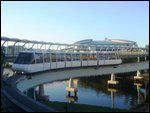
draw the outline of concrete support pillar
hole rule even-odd
[[[138,69],[137,71],[137,77],[140,77],[141,75],[141,73]]]
[[[32,88],[27,91],[27,96],[31,97],[32,98],[35,100],[36,100],[35,89],[36,88]]]
[[[44,100],[49,101],[50,97],[49,96],[44,94],[44,85],[42,84],[40,85],[39,86],[39,90],[38,94],[39,93],[38,98],[39,100],[43,100],[46,101]]]
[[[42,83],[40,86],[39,84],[39,96],[43,96],[44,94],[44,87]]]
[[[135,77],[134,75],[134,80],[140,80],[142,83],[142,79],[143,77],[141,75],[141,74],[140,70],[137,70],[137,73]]]
[[[71,92],[74,92],[74,95],[77,96],[77,93],[78,89],[74,87],[74,83],[72,79],[73,78],[70,78],[68,86],[66,89],[67,93],[68,91],[68,96],[71,96]]]
[[[69,88],[73,88],[74,86],[72,79],[73,78],[70,78],[69,83]]]
[[[111,80],[109,80],[107,81],[108,85],[110,84],[115,85],[119,83],[119,82],[115,80],[115,73],[111,73]]]
[[[111,73],[111,81],[115,81],[115,74],[113,73]]]

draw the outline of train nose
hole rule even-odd
[[[14,71],[26,72],[27,70],[27,66],[19,64],[14,64],[13,63],[12,68]]]

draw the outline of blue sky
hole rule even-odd
[[[104,40],[105,37],[113,39],[124,39],[129,40],[136,41],[139,46],[143,47],[147,44],[149,44],[149,1],[132,1],[134,2],[126,1],[115,2],[107,1],[102,1],[104,2],[98,1],[78,1],[80,2],[74,1],[56,1],[58,2],[53,1],[27,2],[23,1],[19,2],[3,1],[1,4],[1,36],[7,36],[5,37],[24,39],[42,41],[53,42],[66,43],[70,44],[80,40],[87,39],[100,40]]]

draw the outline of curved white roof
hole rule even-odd
[[[91,39],[85,39],[87,40],[82,40],[74,43],[77,44],[82,44],[95,45],[117,45],[130,46],[137,46],[136,42],[128,40],[116,39],[106,39],[102,41],[95,41]]]

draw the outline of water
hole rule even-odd
[[[145,106],[148,106],[148,107],[145,107],[145,110],[148,110],[149,104],[149,84],[144,84],[146,83],[140,84],[135,84],[133,79],[130,79],[134,77],[123,77],[118,75],[116,78],[119,82],[119,86],[118,84],[116,88],[108,88],[107,81],[108,80],[110,79],[110,75],[108,76],[99,76],[89,77],[75,78],[73,79],[74,83],[74,86],[78,88],[77,96],[74,96],[74,93],[71,93],[71,95],[69,98],[68,93],[65,89],[68,85],[68,80],[56,81],[55,81],[51,83],[46,83],[42,85],[44,86],[40,85],[44,88],[43,94],[49,97],[49,101],[54,101],[78,103],[83,104],[87,104],[101,106],[116,108],[127,109],[135,108],[137,105],[141,105],[145,104]],[[37,85],[36,89],[38,93],[39,90],[39,87]]]

